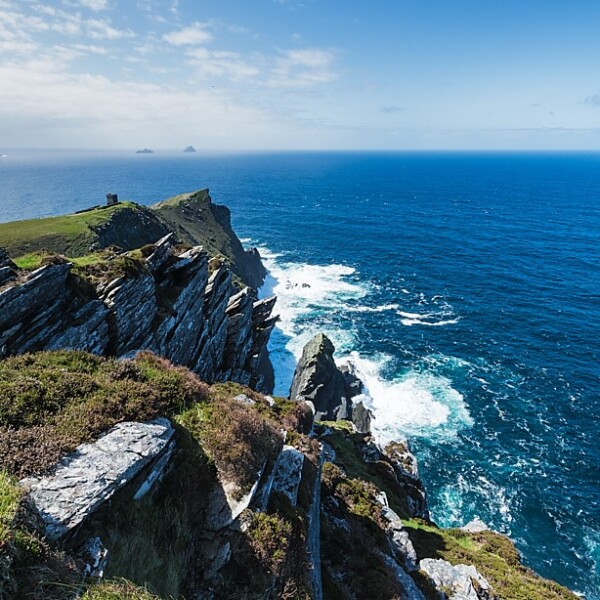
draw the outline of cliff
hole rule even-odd
[[[399,443],[380,449],[370,435],[357,433],[348,421],[313,423],[309,404],[265,396],[235,383],[207,385],[189,371],[146,352],[131,360],[106,359],[82,352],[60,351],[8,358],[0,363],[0,393],[4,399],[0,418],[0,598],[87,600],[167,598],[306,598],[442,600],[576,599],[566,588],[540,578],[521,565],[517,551],[509,540],[474,523],[463,529],[438,529],[411,499],[413,474],[409,449]]]
[[[228,380],[238,381],[258,389],[265,388],[259,368],[275,319],[270,316],[275,298],[258,301],[253,290],[247,287],[237,292],[232,285],[232,274],[226,266],[212,263],[201,246],[182,251],[174,245],[174,235],[170,233],[156,243],[131,253],[107,252],[95,254],[94,260],[77,267],[59,256],[47,258],[44,265],[32,271],[21,271],[5,256],[0,271],[4,285],[0,292],[0,346],[3,356],[53,349],[79,349],[100,355],[129,356],[140,350],[151,350],[177,364],[188,367],[208,382]]]
[[[350,364],[336,365],[333,343],[319,334],[305,346],[288,399],[263,395],[268,388],[260,367],[275,320],[271,315],[276,298],[257,300],[255,291],[241,282],[259,283],[265,275],[257,253],[245,253],[231,228],[228,209],[213,205],[206,191],[177,197],[150,208],[126,204],[61,218],[46,231],[39,223],[14,226],[30,235],[21,239],[0,226],[0,240],[11,250],[0,254],[0,600],[63,600],[271,598],[449,600],[576,600],[572,592],[524,567],[512,542],[476,521],[461,529],[441,529],[430,519],[425,490],[407,440],[399,440],[382,448],[372,434],[367,391]],[[34,243],[60,246],[70,258],[45,251],[18,255]]]
[[[267,274],[256,250],[245,251],[231,226],[229,209],[213,203],[207,189],[178,196],[149,207],[129,202],[121,202],[112,206],[99,206],[70,215],[5,223],[0,223],[0,244],[18,265],[29,268],[39,266],[46,254],[60,254],[81,263],[92,261],[94,252],[115,246],[126,252],[156,242],[169,233],[175,233],[176,241],[192,246],[201,245],[210,256],[217,257],[231,269],[235,282],[240,288],[246,285],[257,289]]]

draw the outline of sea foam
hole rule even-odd
[[[454,439],[460,430],[471,426],[473,422],[463,397],[452,385],[451,380],[425,368],[420,370],[407,369],[397,374],[388,368],[393,361],[393,357],[386,355],[362,356],[355,349],[360,333],[353,327],[341,328],[336,326],[335,314],[399,311],[399,306],[393,303],[370,306],[366,303],[370,291],[374,286],[369,282],[359,281],[355,269],[349,266],[333,264],[321,266],[290,261],[284,256],[261,246],[259,252],[270,275],[261,290],[262,297],[275,293],[278,297],[275,311],[280,319],[272,335],[269,348],[275,371],[276,385],[275,394],[288,395],[296,363],[306,342],[319,331],[324,333],[335,343],[337,363],[351,362],[367,389],[364,401],[374,413],[373,432],[380,443],[412,437],[423,437],[444,440]],[[435,315],[404,312],[405,318],[427,319]],[[384,371],[391,371],[391,376],[384,375]],[[436,324],[435,320],[426,324]]]

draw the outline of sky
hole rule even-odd
[[[600,149],[600,1],[591,0],[263,0],[0,0],[0,148],[131,149],[179,149],[191,144],[202,151],[293,150]]]

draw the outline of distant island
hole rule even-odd
[[[196,148],[195,150],[194,146],[190,145],[191,146],[186,147],[183,152],[186,153],[196,153]]]
[[[143,149],[135,152],[137,154],[154,154],[154,151],[150,149],[146,148]]]

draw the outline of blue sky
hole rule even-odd
[[[179,148],[191,144],[204,150],[335,149],[596,149],[600,147],[600,1],[477,0],[375,0],[368,2],[329,0],[220,0],[216,2],[178,0],[0,0],[0,143],[1,147],[84,148]]]

